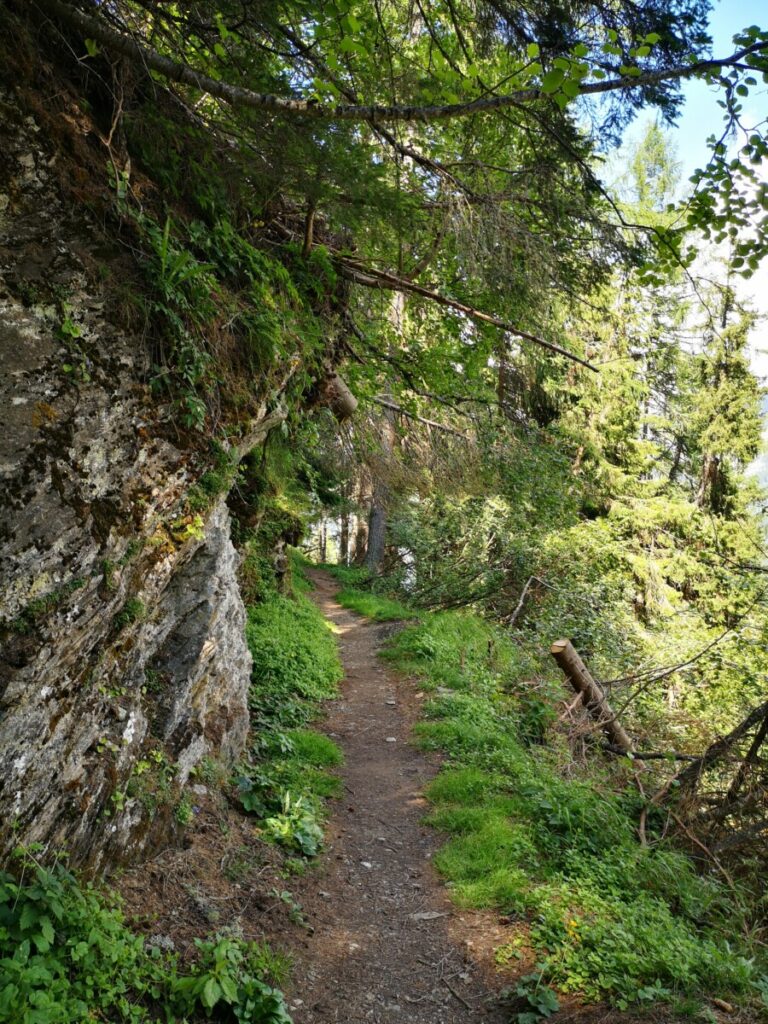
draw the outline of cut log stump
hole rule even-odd
[[[612,746],[626,753],[631,753],[633,745],[630,738],[618,721],[616,716],[609,704],[601,687],[592,676],[576,650],[568,639],[560,639],[551,646],[551,654],[577,693],[581,695],[583,705],[594,720],[602,729]]]

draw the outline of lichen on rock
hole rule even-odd
[[[41,843],[46,850],[68,849],[74,862],[96,869],[139,856],[171,838],[178,827],[173,808],[193,768],[204,756],[232,761],[242,750],[248,726],[246,695],[251,663],[244,638],[244,611],[236,580],[237,555],[229,536],[229,515],[222,497],[208,508],[199,528],[180,540],[168,530],[199,470],[189,452],[171,440],[147,383],[148,356],[145,338],[118,322],[86,265],[102,241],[88,215],[73,209],[54,174],[56,153],[35,121],[15,106],[15,97],[7,91],[0,98],[5,111],[0,134],[0,433],[0,858],[18,844]],[[149,763],[163,785],[137,785],[137,765]]]

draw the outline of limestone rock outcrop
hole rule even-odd
[[[172,420],[150,389],[148,345],[141,324],[100,281],[115,281],[126,255],[99,232],[98,217],[62,186],[59,150],[35,117],[20,109],[12,92],[0,92],[0,859],[16,846],[39,841],[47,851],[67,847],[74,862],[94,868],[137,857],[171,837],[177,821],[194,812],[183,791],[192,770],[207,758],[233,760],[243,748],[248,723],[246,698],[250,667],[227,508],[221,496],[195,515],[184,514],[184,496],[201,472],[198,456],[175,435]]]

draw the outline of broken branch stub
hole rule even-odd
[[[338,422],[343,422],[352,416],[358,405],[357,399],[341,376],[337,373],[333,373],[326,381],[323,391],[323,401],[330,409]]]
[[[600,725],[612,746],[627,754],[632,752],[632,741],[618,721],[615,714],[607,701],[603,690],[592,676],[570,641],[566,639],[560,639],[551,646],[551,654],[575,690],[579,694],[586,709],[595,722]]]

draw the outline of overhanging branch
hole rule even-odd
[[[369,288],[418,294],[444,307],[452,309],[476,321],[492,325],[507,333],[573,361],[595,372],[599,372],[597,367],[573,353],[553,343],[549,342],[521,329],[515,325],[491,314],[486,313],[450,297],[441,294],[409,280],[372,268],[362,268],[350,262],[337,257],[336,264],[342,275],[354,282]]]
[[[400,405],[387,399],[379,397],[371,397],[371,401],[387,409],[397,412],[407,418],[443,432],[456,436],[466,441],[468,438],[467,434],[449,426],[430,419],[425,418],[407,410]]]
[[[338,104],[334,106],[319,104],[311,100],[296,99],[261,93],[214,79],[185,64],[165,56],[108,25],[101,19],[87,14],[59,0],[33,0],[39,8],[60,18],[103,46],[149,68],[171,81],[192,86],[231,105],[251,108],[291,117],[301,117],[330,121],[406,122],[427,123],[487,113],[551,97],[538,88],[519,89],[510,93],[443,105],[420,105]],[[741,62],[748,56],[768,52],[768,41],[740,49],[726,58],[700,61],[687,65],[592,83],[581,87],[579,95],[595,95],[677,81],[728,68],[745,67]]]

